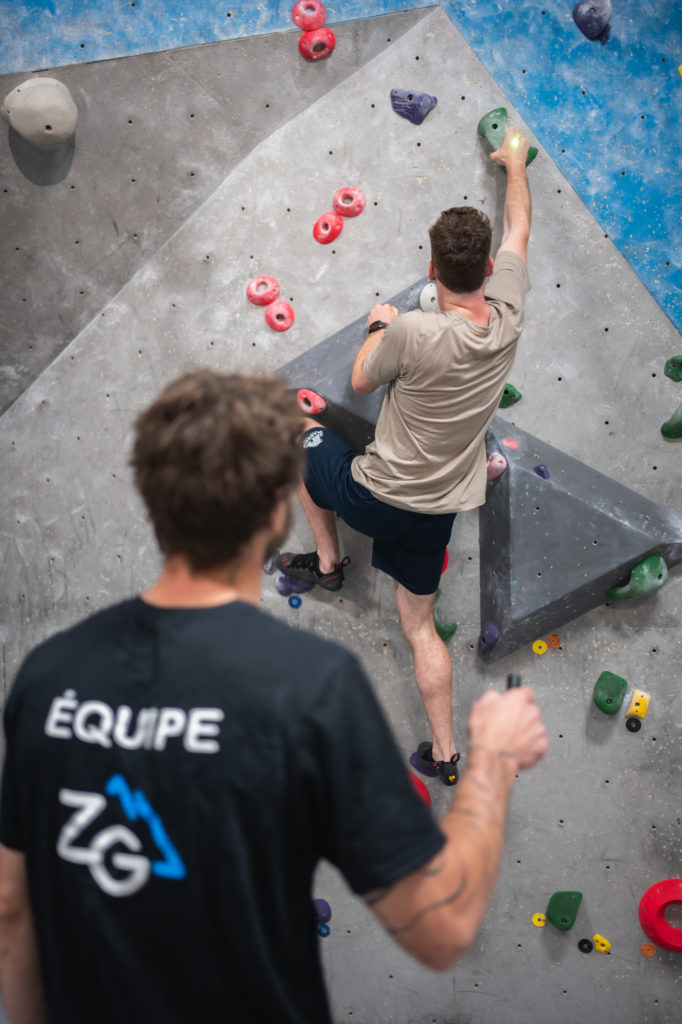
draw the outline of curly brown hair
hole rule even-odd
[[[135,438],[130,462],[136,485],[146,505],[161,551],[166,556],[182,554],[195,572],[227,564],[235,558],[254,533],[265,527],[275,506],[296,485],[304,464],[304,453],[298,441],[304,423],[294,395],[282,378],[219,373],[207,370],[190,371],[167,385],[153,404],[140,414],[135,423]]]
[[[492,228],[490,220],[484,213],[468,206],[452,208],[443,211],[429,230],[431,245],[431,255],[436,277],[447,289],[457,294],[474,292],[484,283],[492,241]]]

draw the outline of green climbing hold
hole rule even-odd
[[[682,355],[678,355],[669,358],[666,362],[664,368],[665,375],[676,382],[682,381]]]
[[[663,436],[670,439],[677,439],[682,437],[682,403],[671,417],[671,418],[662,424],[660,429]]]
[[[512,384],[508,383],[505,386],[503,394],[499,404],[499,408],[506,408],[520,401],[522,397],[522,393],[517,390]]]
[[[508,127],[508,116],[506,108],[501,107],[493,109],[483,116],[478,124],[478,133],[489,142],[493,150],[497,150],[501,146]],[[526,160],[527,167],[539,153],[536,147],[530,146],[528,152]]]
[[[546,909],[546,919],[561,931],[568,931],[575,922],[582,897],[582,892],[565,891],[552,894]]]
[[[607,589],[605,601],[620,601],[636,597],[641,597],[649,595],[662,587],[668,578],[668,570],[665,561],[661,555],[655,554],[649,556],[633,567],[628,583],[620,587]]]
[[[627,688],[627,680],[609,671],[602,671],[594,687],[593,699],[598,708],[607,715],[615,715],[621,707]]]
[[[434,624],[436,631],[441,639],[446,642],[453,636],[457,629],[458,625],[456,622],[447,622],[442,619],[438,613],[437,604],[441,594],[441,589],[437,588],[434,606]]]

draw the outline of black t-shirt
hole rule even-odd
[[[336,865],[359,895],[390,884],[427,862],[443,847],[443,835],[411,787],[403,761],[358,661],[342,647],[290,627],[242,601],[197,611],[158,609],[135,598],[112,607],[42,644],[25,659],[4,712],[7,748],[2,787],[0,842],[25,853],[51,1024],[187,1024],[204,1021],[322,1024],[330,1019],[321,971],[311,893],[312,874],[322,856]]]

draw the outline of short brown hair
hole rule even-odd
[[[431,246],[431,256],[436,277],[444,287],[455,293],[468,293],[478,290],[485,280],[492,239],[492,229],[489,217],[469,206],[445,209],[429,231]]]
[[[265,527],[277,502],[294,487],[302,470],[304,453],[298,441],[304,423],[294,395],[282,378],[246,376],[199,370],[184,374],[165,387],[156,401],[137,418],[131,462],[137,487],[147,507],[161,551],[166,556],[183,554],[195,572],[223,565],[233,560],[256,531]]]

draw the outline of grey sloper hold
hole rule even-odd
[[[46,77],[35,77],[20,84],[5,97],[0,112],[13,129],[32,146],[42,150],[56,149],[75,133],[78,116],[77,107],[67,87],[57,79]]]

